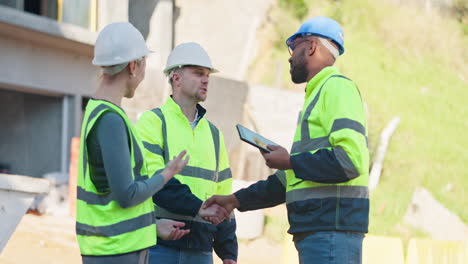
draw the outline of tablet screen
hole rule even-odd
[[[271,151],[267,148],[267,145],[278,145],[272,141],[267,139],[260,135],[254,132],[239,124],[236,126],[239,133],[240,139],[264,151],[269,152]]]

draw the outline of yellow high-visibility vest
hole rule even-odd
[[[113,199],[110,191],[103,193],[98,192],[91,179],[86,145],[87,136],[100,116],[106,112],[113,112],[118,114],[122,117],[126,124],[129,137],[131,160],[134,180],[148,179],[147,167],[142,154],[143,147],[135,130],[123,110],[109,102],[98,100],[90,100],[86,108],[81,132],[80,151],[77,186],[77,207],[76,226],[77,238],[82,255],[111,255],[127,253],[151,247],[156,244],[156,228],[153,203],[151,198],[131,208],[123,208]]]

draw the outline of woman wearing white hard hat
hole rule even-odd
[[[82,257],[83,263],[148,263],[148,248],[155,245],[157,235],[165,239],[178,239],[190,231],[180,229],[185,224],[169,220],[158,220],[157,228],[154,215],[154,207],[151,197],[163,187],[165,183],[182,169],[188,163],[188,157],[184,159],[186,152],[182,152],[159,173],[148,175],[145,161],[142,154],[143,146],[136,131],[121,106],[122,97],[131,98],[145,75],[145,57],[150,53],[140,32],[129,23],[112,23],[103,29],[96,40],[93,64],[102,67],[103,73],[96,93],[87,105],[82,124],[78,178],[76,231]]]

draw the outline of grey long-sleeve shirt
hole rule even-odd
[[[88,159],[90,166],[90,173],[91,179],[99,192],[111,192],[114,200],[123,208],[128,208],[143,202],[152,196],[164,186],[164,177],[160,174],[155,175],[146,180],[138,181],[134,181],[132,177],[132,170],[130,152],[130,141],[126,125],[123,119],[117,113],[108,112],[99,117],[89,134],[86,141],[88,153]]]

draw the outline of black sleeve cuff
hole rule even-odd
[[[342,183],[350,180],[336,158],[335,154],[331,151],[326,149],[321,149],[313,154],[306,152],[295,155],[290,158],[292,168],[293,168],[296,178],[323,183]]]
[[[193,194],[190,189],[187,185],[183,184],[175,178],[171,178],[166,184],[163,189],[162,189],[153,196],[153,202],[165,209],[173,213],[189,216],[193,217],[197,215],[200,208],[203,202]]]
[[[275,174],[268,177],[268,179],[256,182],[248,187],[240,190],[234,193],[240,204],[238,210],[242,212],[245,211],[261,209],[265,208],[272,207],[285,202],[285,188],[284,186]]]

